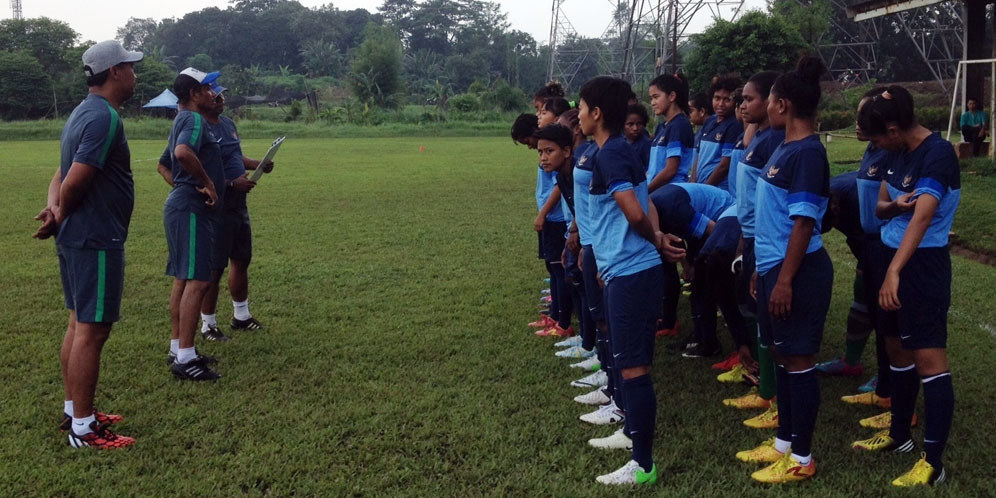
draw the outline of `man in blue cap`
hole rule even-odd
[[[122,416],[99,413],[93,406],[102,348],[109,336],[113,323],[119,320],[124,277],[124,247],[134,203],[134,186],[130,164],[130,153],[122,122],[116,110],[134,94],[136,83],[134,64],[142,60],[144,54],[125,50],[118,41],[96,43],[83,53],[82,60],[89,94],[74,110],[64,127],[61,139],[61,163],[49,186],[47,204],[36,218],[43,223],[33,236],[42,240],[55,235],[66,308],[71,310],[60,356],[66,398],[60,428],[68,433],[68,444],[73,448],[90,447],[106,449],[124,448],[135,443],[133,438],[114,434],[107,427],[122,420]]]

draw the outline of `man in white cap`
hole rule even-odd
[[[35,217],[43,223],[33,236],[42,239],[55,235],[66,308],[71,310],[60,356],[66,397],[60,429],[68,432],[68,444],[75,448],[118,449],[134,444],[134,438],[116,435],[108,429],[108,425],[121,422],[122,416],[104,414],[95,409],[93,403],[99,371],[101,351],[114,323],[119,319],[124,276],[124,248],[134,202],[134,190],[127,139],[117,109],[134,94],[136,82],[134,64],[142,60],[144,54],[125,50],[118,41],[100,42],[86,50],[81,58],[90,94],[75,108],[64,127],[61,139],[61,163],[49,186],[47,206]]]

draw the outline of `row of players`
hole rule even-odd
[[[630,449],[633,457],[622,468],[596,478],[604,484],[652,483],[658,477],[652,454],[657,401],[650,375],[655,335],[676,333],[676,308],[681,286],[675,263],[681,262],[685,279],[690,280],[694,332],[678,344],[690,358],[717,354],[716,307],[723,311],[737,351],[726,363],[729,379],[755,378],[759,388],[724,404],[741,408],[769,408],[747,425],[778,429],[775,437],[736,457],[769,465],[751,475],[758,481],[775,483],[808,479],[816,473],[811,448],[820,398],[815,362],[832,293],[833,267],[820,236],[833,225],[845,233],[862,272],[852,321],[874,324],[881,350],[877,390],[849,397],[846,401],[890,407],[890,413],[870,422],[886,430],[852,445],[864,450],[907,452],[914,450],[910,427],[919,386],[923,384],[926,410],[925,456],[892,484],[906,486],[940,483],[946,476],[941,457],[950,429],[954,400],[946,353],[946,326],[951,274],[946,240],[960,196],[959,168],[951,144],[916,123],[911,94],[898,85],[874,89],[859,103],[858,134],[870,142],[860,170],[831,179],[826,152],[814,127],[824,65],[816,58],[803,58],[794,72],[756,74],[741,88],[732,78],[716,78],[712,90],[716,113],[694,134],[687,114],[688,86],[680,75],[663,75],[650,82],[649,94],[654,112],[663,119],[646,153],[627,122],[640,111],[632,106],[635,96],[626,81],[598,76],[581,87],[579,108],[572,110],[554,85],[537,92],[538,116],[521,115],[512,128],[513,139],[540,151],[537,187],[539,254],[550,272],[550,310],[537,321],[538,335],[565,337],[558,355],[586,359],[577,366],[599,370],[575,383],[597,388],[576,401],[602,406],[581,419],[595,423],[624,423],[624,427],[608,437],[589,441],[594,447]],[[743,94],[739,110],[748,127],[741,135],[734,118],[733,93]],[[571,310],[577,310],[581,335],[571,329]],[[731,262],[740,255],[740,269],[731,273]]]

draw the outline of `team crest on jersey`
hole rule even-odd
[[[578,160],[578,165],[580,166],[585,164],[589,156],[585,155],[581,155],[583,156]]]
[[[722,141],[723,135],[722,133],[717,133],[715,137],[715,141],[719,142]]]
[[[902,184],[903,188],[907,188],[911,185],[913,180],[912,175],[908,175],[903,179]]]
[[[780,170],[780,168],[776,168],[772,167],[773,168],[769,168],[767,175],[768,178],[773,178],[777,175]]]
[[[878,166],[876,165],[872,165],[868,168],[867,172],[867,176],[871,177],[875,176],[878,170]]]

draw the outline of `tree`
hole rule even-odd
[[[342,67],[342,55],[333,42],[327,42],[323,39],[311,40],[303,41],[300,52],[304,66],[310,76],[340,76]]]
[[[31,54],[48,72],[64,71],[80,66],[78,62],[71,66],[67,67],[63,55],[75,44],[78,34],[66,23],[44,17],[17,20],[11,19],[0,21],[0,49],[9,52],[23,50]]]
[[[162,62],[152,57],[146,56],[143,60],[135,65],[136,79],[136,88],[133,97],[127,104],[129,108],[138,109],[147,102],[161,93],[164,89],[171,88],[176,76],[175,72]]]
[[[186,59],[187,66],[196,68],[204,71],[209,72],[214,70],[214,61],[210,55],[203,53],[199,53]]]
[[[704,90],[715,74],[738,73],[745,78],[757,72],[765,70],[785,71],[793,68],[806,43],[797,30],[780,17],[772,16],[760,11],[750,11],[734,22],[718,20],[704,32],[692,37],[694,47],[683,61],[688,75],[692,92]]]
[[[116,37],[126,49],[133,50],[140,50],[144,52],[151,51],[155,44],[156,38],[159,32],[159,25],[154,18],[137,18],[133,17],[128,19],[124,27],[117,28]]]
[[[4,68],[0,73],[0,118],[7,120],[35,118],[43,116],[49,108],[52,102],[49,79],[43,66],[32,54],[25,50],[11,52],[0,51],[0,67]]]
[[[369,23],[366,28],[364,40],[357,52],[351,70],[350,77],[355,95],[362,101],[371,101],[380,106],[386,106],[394,95],[401,90],[401,81],[402,47],[400,39],[392,28]]]
[[[770,10],[773,15],[784,19],[789,26],[794,26],[802,37],[810,47],[815,48],[816,44],[830,29],[830,20],[833,15],[832,9],[828,0],[803,0],[803,4],[798,0],[774,0],[770,5]]]

